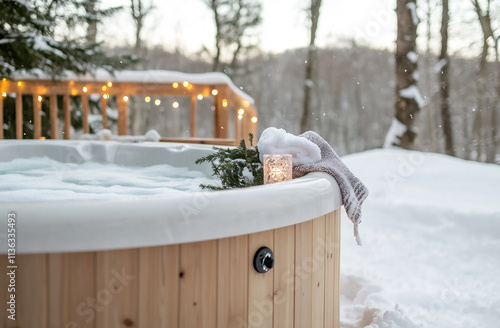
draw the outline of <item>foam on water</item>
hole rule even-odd
[[[81,164],[73,163],[62,163],[46,157],[38,157],[26,159],[18,159],[8,162],[0,162],[0,202],[27,201],[51,201],[88,199],[135,198],[159,198],[178,193],[201,191],[200,184],[217,184],[218,180],[206,177],[202,172],[189,170],[188,168],[178,167],[164,164],[145,167],[136,167],[119,165],[107,163],[85,162]]]

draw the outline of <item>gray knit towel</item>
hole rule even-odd
[[[344,207],[349,218],[354,223],[354,234],[357,244],[361,246],[361,240],[359,235],[358,226],[361,221],[361,206],[363,202],[368,195],[368,190],[364,184],[351,172],[327,142],[323,138],[313,131],[308,131],[298,136],[308,139],[319,147],[321,152],[321,160],[313,164],[307,164],[293,167],[293,178],[297,178],[305,175],[311,172],[324,172],[330,174],[337,182],[339,186]]]

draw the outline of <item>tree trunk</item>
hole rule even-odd
[[[96,0],[89,0],[89,1],[85,3],[85,10],[88,16],[87,21],[88,26],[87,30],[87,34],[86,37],[87,43],[91,44],[96,43],[97,27],[97,19],[95,10]]]
[[[321,0],[311,0],[310,15],[311,20],[310,41],[307,54],[307,59],[305,69],[304,94],[303,111],[300,128],[302,132],[310,131],[311,99],[312,89],[314,86],[316,60],[316,53],[315,38],[319,19]]]
[[[416,12],[416,0],[397,0],[397,36],[395,62],[396,60],[396,88],[395,117],[384,142],[384,147],[398,146],[407,149],[415,149],[415,143],[416,133],[414,127],[414,122],[416,115],[422,106],[423,101],[417,86],[417,80],[414,74],[417,68],[417,55],[416,50],[417,26],[419,22]]]
[[[425,91],[427,95],[429,103],[428,103],[426,111],[427,124],[428,132],[430,140],[430,151],[435,152],[437,148],[436,143],[434,127],[435,122],[434,113],[432,102],[431,76],[432,72],[431,63],[431,47],[430,45],[432,37],[432,31],[431,27],[432,23],[431,16],[433,8],[431,5],[430,0],[427,0],[427,10],[426,14],[427,26],[426,54],[425,60],[426,78],[426,89]]]
[[[211,0],[210,5],[212,11],[214,15],[214,17],[216,28],[215,44],[216,52],[213,59],[213,64],[212,71],[219,71],[220,67],[221,45],[221,23],[220,16],[218,10],[218,1],[216,0]]]
[[[449,106],[449,90],[450,86],[449,77],[449,59],[447,49],[448,51],[448,35],[449,13],[448,0],[442,0],[441,44],[441,51],[439,59],[444,63],[440,73],[440,85],[441,107],[441,115],[443,131],[445,143],[445,153],[451,156],[455,156],[452,125]]]
[[[498,133],[498,113],[500,110],[500,55],[499,50],[500,36],[495,37],[495,59],[497,71],[497,85],[496,96],[495,101],[492,107],[493,112],[492,115],[492,133],[493,143],[492,147],[493,157],[493,162],[496,162],[496,157],[497,155],[499,138]]]

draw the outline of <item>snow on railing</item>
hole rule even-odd
[[[131,96],[144,96],[146,101],[152,96],[180,96],[190,97],[190,137],[194,140],[202,140],[196,137],[196,109],[197,101],[207,97],[213,97],[214,103],[214,139],[229,139],[230,111],[235,111],[234,134],[234,145],[242,139],[248,140],[248,132],[257,135],[257,112],[252,98],[233,84],[229,77],[222,73],[213,73],[192,74],[161,70],[131,71],[120,71],[113,74],[103,70],[98,70],[94,74],[78,75],[70,73],[56,80],[42,72],[35,71],[30,74],[15,75],[12,80],[2,79],[0,83],[0,91],[3,95],[0,99],[0,140],[3,138],[3,101],[7,94],[15,94],[15,126],[17,139],[23,139],[23,107],[22,96],[31,94],[33,98],[33,137],[37,139],[42,138],[42,132],[41,99],[48,96],[50,105],[49,114],[51,138],[57,140],[58,130],[58,112],[57,95],[63,95],[62,109],[63,113],[63,139],[70,139],[71,116],[70,111],[70,97],[80,97],[82,119],[84,133],[89,133],[89,107],[89,96],[96,94],[100,95],[103,130],[107,128],[107,104],[110,97],[115,96],[117,101],[117,126],[119,135],[128,135],[128,102]]]

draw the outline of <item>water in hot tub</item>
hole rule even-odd
[[[200,184],[218,184],[219,180],[205,176],[202,172],[180,167],[175,167],[167,164],[142,167],[93,162],[75,163],[64,163],[45,157],[38,157],[34,158],[20,158],[7,162],[0,162],[0,202],[27,201],[74,200],[84,199],[143,198],[165,197],[166,194],[201,191]]]

